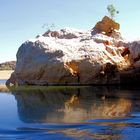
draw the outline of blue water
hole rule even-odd
[[[0,92],[0,140],[13,140],[17,139],[28,140],[59,140],[57,139],[76,140],[78,139],[83,140],[140,140],[140,88],[138,87],[133,88],[123,87],[83,87],[73,88],[69,87],[65,88],[56,87],[44,90],[44,88],[25,90],[6,92]]]
[[[5,84],[6,82],[6,80],[0,80],[0,84]]]

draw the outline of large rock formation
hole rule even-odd
[[[97,25],[90,31],[83,31],[69,28],[56,31],[47,31],[42,35],[38,36],[34,39],[27,41],[21,45],[17,53],[17,61],[15,70],[11,77],[7,82],[7,84],[13,83],[14,84],[16,83],[20,85],[23,84],[46,85],[56,85],[69,84],[67,85],[76,84],[117,84],[121,83],[121,75],[122,71],[127,69],[139,60],[140,53],[139,44],[138,42],[134,43],[129,43],[123,40],[120,33],[115,31],[115,29],[119,29],[119,25],[117,23],[113,24],[112,20],[103,20],[106,27],[113,29],[109,35],[107,30],[105,35],[101,32],[97,32]]]

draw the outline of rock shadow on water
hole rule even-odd
[[[82,123],[97,119],[107,119],[122,118],[129,117],[133,111],[138,111],[138,106],[140,106],[139,101],[139,99],[136,100],[136,99],[132,97],[138,97],[136,91],[135,95],[133,95],[128,91],[124,89],[123,90],[118,87],[103,87],[97,86],[99,87],[85,87],[71,88],[67,88],[55,90],[40,90],[42,89],[37,90],[13,91],[13,93],[17,102],[18,111],[19,117],[23,122],[28,123]],[[137,106],[136,108],[133,106]]]

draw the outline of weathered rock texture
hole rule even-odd
[[[76,84],[117,84],[121,83],[121,77],[120,72],[127,69],[140,59],[140,51],[139,42],[132,42],[130,43],[123,40],[120,33],[115,31],[114,29],[119,29],[119,25],[111,20],[105,17],[103,20],[103,24],[107,29],[101,29],[107,32],[107,35],[100,32],[96,32],[96,34],[92,34],[99,29],[97,25],[90,31],[84,31],[72,29],[62,29],[58,31],[48,31],[42,35],[38,36],[34,39],[27,41],[21,45],[17,53],[17,62],[15,70],[11,77],[7,82],[7,84],[13,83],[21,84],[47,85],[56,85],[69,84],[67,85]],[[108,31],[109,28],[113,29],[108,36]]]
[[[118,30],[119,30],[120,26],[120,25],[113,20],[106,16],[102,19],[102,21],[97,22],[97,23],[94,28],[98,30],[100,32],[104,32],[108,35],[111,35],[112,33],[115,29]]]

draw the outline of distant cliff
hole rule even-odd
[[[0,64],[0,70],[15,70],[16,62],[17,61],[7,61],[9,62],[1,63]]]

